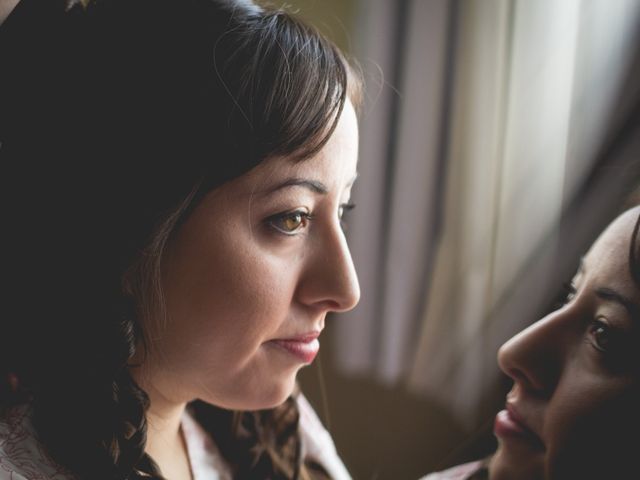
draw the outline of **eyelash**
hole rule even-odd
[[[599,352],[603,354],[609,353],[610,347],[604,346],[601,344],[602,340],[598,340],[597,335],[598,329],[604,333],[609,335],[609,337],[614,337],[615,335],[615,329],[599,318],[597,318],[590,321],[588,328],[588,333],[590,337],[590,342],[595,349]],[[615,339],[612,338],[608,338],[609,343]]]
[[[314,217],[311,213],[305,210],[293,210],[295,211],[282,212],[272,216],[267,219],[267,224],[277,231],[279,233],[289,236],[294,236],[303,228],[305,228]],[[288,230],[277,225],[289,219],[295,218],[299,216],[300,218],[300,225],[294,229]]]
[[[300,209],[291,211],[279,213],[270,217],[266,220],[267,224],[277,231],[279,233],[289,236],[294,236],[302,229],[307,227],[309,223],[315,216],[305,210]],[[278,224],[289,219],[295,218],[299,216],[300,218],[300,225],[294,229],[290,230],[278,226]],[[346,224],[342,219],[345,212],[353,210],[355,208],[355,204],[341,204],[339,210],[340,223],[343,230],[346,229]]]
[[[562,295],[556,304],[554,310],[560,309],[566,305],[571,302],[577,293],[577,290],[575,286],[572,282],[565,282],[562,286]]]
[[[343,217],[346,212],[349,212],[355,209],[356,205],[351,203],[347,203],[349,204],[343,204],[340,206],[339,213],[340,223],[343,230],[345,232],[347,228],[347,224]]]
[[[586,329],[586,335],[585,340],[589,345],[595,349],[597,353],[611,358],[621,353],[621,345],[619,345],[621,338],[621,333],[619,329],[612,325],[602,317],[598,316],[597,318],[589,319]],[[557,304],[557,309],[561,308],[568,304],[574,299],[577,294],[577,289],[573,282],[567,282],[563,284],[563,295],[561,301]]]
[[[610,337],[608,340],[613,341],[611,337],[615,337],[615,328],[611,327],[609,324],[598,317],[589,321],[587,329],[588,339],[588,343],[601,354],[609,353],[609,347],[602,345],[602,339],[598,339],[598,331]],[[563,286],[564,295],[560,307],[568,304],[574,299],[578,291],[572,282],[565,282]]]
[[[567,303],[574,299],[576,294],[577,294],[577,289],[573,283],[572,282],[568,282],[563,285],[565,292],[565,303]]]

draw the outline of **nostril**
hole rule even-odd
[[[537,396],[545,397],[552,392],[555,384],[551,372],[545,372],[535,369],[529,369],[513,368],[503,369],[504,373],[510,377],[519,387],[528,392]]]
[[[338,302],[334,300],[327,300],[326,302],[325,309],[330,312],[338,312],[338,313],[342,311],[341,304]]]
[[[531,381],[529,377],[522,371],[518,369],[512,368],[504,372],[515,382],[525,385],[530,385]]]
[[[543,387],[540,377],[534,366],[529,363],[531,361],[514,354],[519,350],[512,348],[517,344],[508,342],[500,348],[498,355],[498,363],[501,370],[516,383],[526,390],[533,391],[541,391]]]

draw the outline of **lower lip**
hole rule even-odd
[[[295,340],[274,340],[270,342],[282,350],[290,354],[306,364],[311,364],[319,351],[319,343],[318,339],[314,339],[308,342],[304,342]]]
[[[496,416],[494,424],[494,432],[497,436],[502,438],[507,437],[533,437],[532,432],[514,419],[511,415],[508,410],[501,410]]]

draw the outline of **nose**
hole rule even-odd
[[[498,354],[498,363],[502,371],[509,376],[522,388],[537,395],[550,396],[554,390],[562,371],[567,351],[571,344],[568,335],[570,331],[569,324],[571,313],[571,306],[566,306],[545,317],[513,337],[500,347]]]
[[[327,311],[344,312],[353,309],[360,300],[360,290],[359,283],[349,248],[342,230],[339,225],[335,228],[327,229],[310,248],[312,249],[308,257],[309,261],[299,283],[296,294],[299,301],[304,304]]]

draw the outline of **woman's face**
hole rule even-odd
[[[513,388],[507,396],[506,409],[496,416],[495,431],[499,441],[499,448],[490,465],[491,480],[518,479],[628,478],[635,460],[636,438],[640,428],[639,361],[640,292],[629,272],[629,253],[632,231],[640,210],[636,207],[617,218],[603,233],[584,258],[580,268],[573,280],[566,304],[508,341],[499,351],[498,358],[501,369],[514,380]]]
[[[359,301],[359,285],[341,224],[341,215],[349,200],[351,188],[356,176],[358,132],[355,113],[351,103],[347,102],[336,129],[323,149],[311,159],[300,161],[280,157],[264,161],[251,171],[210,192],[177,232],[164,259],[162,280],[167,310],[167,323],[155,335],[145,369],[146,385],[171,402],[183,402],[198,398],[225,408],[248,410],[268,408],[281,404],[292,391],[297,371],[313,360],[319,346],[317,337],[323,329],[327,313],[351,310]]]

